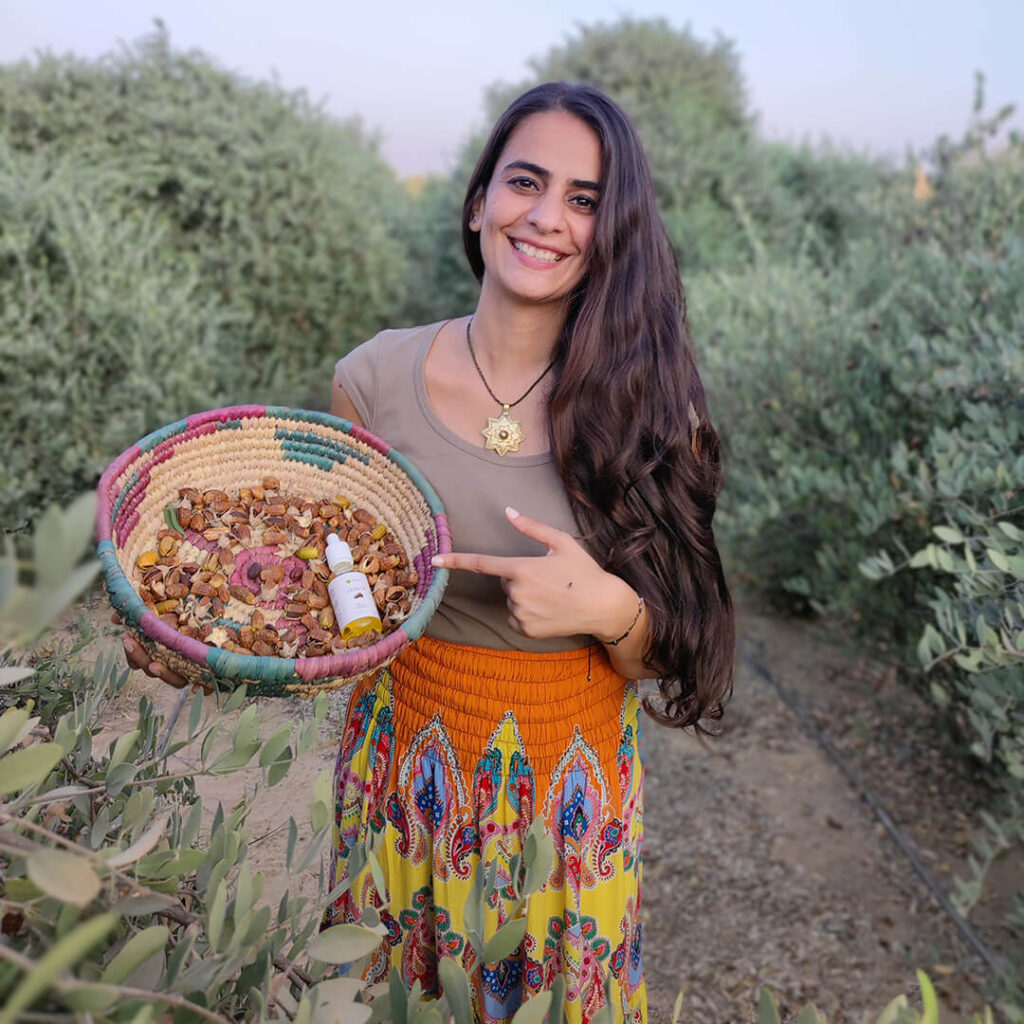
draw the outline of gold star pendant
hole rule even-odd
[[[488,427],[480,431],[486,439],[485,449],[495,451],[502,457],[510,452],[517,452],[521,443],[526,439],[520,422],[512,418],[509,413],[509,405],[505,404],[500,416],[496,418],[488,418]]]

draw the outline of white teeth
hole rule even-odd
[[[549,250],[539,249],[527,243],[513,239],[512,244],[517,250],[533,258],[544,260],[550,262],[556,262],[562,259],[564,255],[554,253]]]

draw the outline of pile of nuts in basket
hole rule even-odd
[[[179,498],[164,510],[165,527],[157,533],[154,547],[137,558],[138,592],[147,606],[171,627],[191,637],[237,653],[285,657],[317,657],[371,644],[381,637],[374,631],[344,640],[337,629],[326,583],[331,575],[324,556],[327,535],[334,532],[351,546],[354,567],[367,577],[386,634],[408,616],[419,577],[391,530],[366,509],[354,508],[343,494],[326,499],[282,493],[278,479],[267,475],[259,486],[243,487],[234,495],[218,489],[179,488]]]

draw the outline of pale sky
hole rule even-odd
[[[1007,103],[1024,104],[1024,0],[719,0],[638,0],[631,4],[606,0],[514,0],[502,4],[477,0],[336,0],[86,0],[0,0],[0,63],[10,63],[44,49],[95,57],[148,32],[156,15],[166,22],[176,49],[199,47],[227,67],[256,79],[276,77],[285,88],[304,88],[337,116],[360,115],[367,126],[381,132],[383,154],[402,175],[446,170],[470,128],[481,125],[483,87],[496,80],[518,81],[528,73],[527,60],[564,41],[581,24],[616,21],[623,14],[666,17],[677,28],[689,24],[698,37],[711,42],[717,31],[736,42],[753,107],[767,136],[792,140],[826,138],[853,149],[899,154],[930,145],[941,132],[957,138],[969,122],[975,69],[986,73],[988,111]]]

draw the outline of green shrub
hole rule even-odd
[[[405,205],[401,188],[359,124],[331,122],[301,94],[243,80],[199,53],[177,53],[162,29],[133,47],[95,61],[50,57],[0,68],[0,403],[10,424],[0,445],[4,474],[0,515],[5,523],[21,524],[51,500],[91,486],[104,464],[147,431],[199,409],[238,402],[327,403],[325,376],[341,353],[388,323],[402,300],[406,250],[395,236]]]

